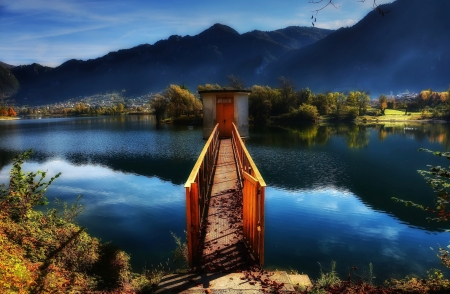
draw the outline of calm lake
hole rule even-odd
[[[450,245],[450,233],[443,232],[450,224],[427,223],[425,213],[392,201],[393,196],[426,204],[432,204],[434,194],[416,170],[426,168],[428,164],[447,166],[448,160],[417,151],[420,147],[447,152],[450,148],[450,129],[448,124],[403,123],[381,125],[362,126],[352,125],[311,125],[293,128],[252,129],[246,144],[267,184],[266,203],[265,268],[304,272],[314,279],[318,276],[321,264],[324,271],[329,270],[331,261],[335,260],[341,277],[345,278],[351,267],[357,266],[359,274],[366,275],[371,262],[378,282],[391,277],[403,277],[408,274],[426,275],[428,268],[444,269],[436,256],[438,246]],[[170,232],[183,236],[185,227],[185,211],[184,184],[204,144],[201,129],[163,125],[158,129],[152,116],[129,116],[84,118],[63,118],[5,121],[0,121],[0,183],[7,183],[13,156],[32,147],[35,151],[34,157],[24,166],[26,170],[46,170],[50,176],[62,171],[62,176],[53,183],[47,194],[50,200],[56,197],[70,203],[81,194],[85,210],[76,221],[103,241],[110,241],[131,254],[131,261],[135,271],[167,261],[176,246]]]

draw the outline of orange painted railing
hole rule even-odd
[[[266,184],[258,170],[243,142],[236,127],[233,122],[232,127],[232,143],[238,167],[238,172],[243,194],[243,230],[244,242],[254,257],[259,261],[260,265],[264,265],[264,213],[265,191]]]
[[[188,179],[185,184],[186,196],[187,237],[188,253],[189,266],[192,267],[194,263],[198,262],[199,258],[199,247],[202,222],[205,218],[205,214],[207,210],[208,200],[212,185],[214,170],[214,166],[216,162],[219,146],[219,140],[218,123],[212,132],[201,153]]]

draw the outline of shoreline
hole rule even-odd
[[[0,116],[0,121],[2,120],[6,120],[4,121],[9,120],[19,120],[22,118],[18,117],[6,117]]]

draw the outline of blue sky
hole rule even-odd
[[[171,35],[196,35],[216,23],[225,24],[243,33],[256,29],[266,31],[274,30],[294,25],[299,26],[311,26],[311,11],[320,8],[322,4],[311,4],[309,0],[233,0],[221,1],[207,0],[129,0],[125,1],[109,0],[0,0],[0,61],[14,65],[37,63],[54,67],[72,58],[85,60],[100,57],[110,52],[133,47],[145,43],[152,44],[161,39],[166,39]],[[351,26],[365,16],[372,8],[373,0],[366,0],[363,4],[357,0],[335,0],[338,10],[330,6],[318,13],[316,27],[336,29],[343,26]],[[392,2],[387,0],[376,0],[378,4]]]

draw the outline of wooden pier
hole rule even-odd
[[[207,272],[234,272],[243,270],[255,265],[264,265],[264,195],[266,185],[245,146],[234,123],[232,123],[231,137],[221,138],[218,123],[214,129],[205,145],[185,185],[186,191],[186,206],[189,266]]]

